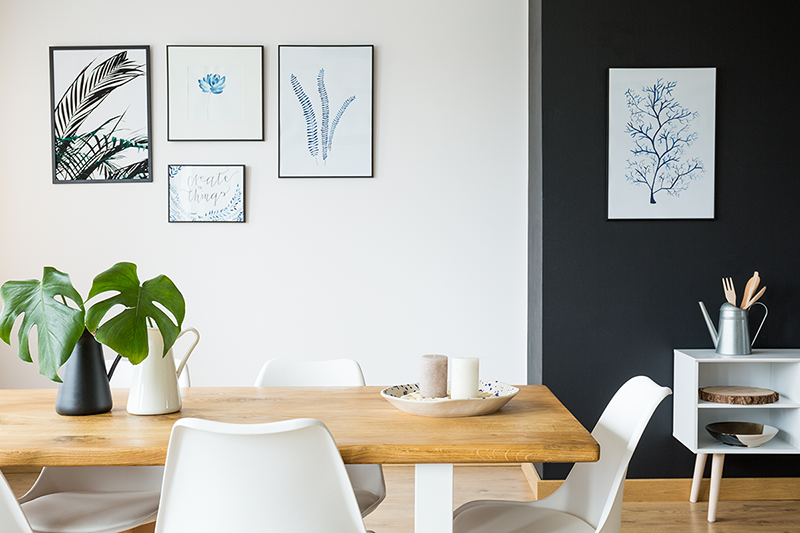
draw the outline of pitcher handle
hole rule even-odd
[[[189,357],[196,346],[199,342],[200,338],[199,332],[193,327],[189,327],[180,332],[176,339],[176,340],[188,332],[193,332],[196,337],[195,341],[190,345],[177,368],[176,372],[176,376],[179,378],[187,362]]]
[[[759,301],[753,303],[753,305],[755,304],[762,305],[765,309],[765,314],[759,327],[755,335],[752,340],[751,344],[751,348],[754,343],[766,319],[768,314],[768,310],[767,306],[763,303]]]

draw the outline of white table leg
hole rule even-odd
[[[707,454],[697,453],[690,495],[689,501],[695,504],[698,500],[700,488],[706,464]]]
[[[713,454],[711,472],[708,512],[708,522],[715,522],[716,518],[716,513],[722,476],[725,454]]]
[[[415,533],[452,533],[453,511],[453,464],[416,464],[415,469]]]

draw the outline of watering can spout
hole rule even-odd
[[[704,317],[710,334],[714,345],[716,347],[718,343],[718,334],[716,329],[711,319],[703,302],[700,300],[699,304],[702,313]]]

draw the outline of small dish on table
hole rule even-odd
[[[419,393],[419,383],[392,386],[382,390],[381,395],[394,406],[403,411],[414,415],[432,417],[461,417],[485,415],[495,412],[501,408],[507,403],[519,392],[519,388],[497,381],[485,381],[481,380],[479,384],[479,397],[466,399],[436,398],[422,398]]]

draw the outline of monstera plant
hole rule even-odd
[[[18,333],[19,346],[18,355],[23,361],[32,362],[29,346],[29,338],[33,324],[37,327],[39,373],[56,382],[62,382],[56,371],[68,360],[85,329],[94,334],[96,339],[136,365],[148,356],[148,324],[155,324],[164,339],[164,356],[170,350],[180,332],[185,313],[185,300],[175,284],[163,274],[140,284],[135,263],[120,262],[95,277],[86,301],[113,290],[117,293],[99,301],[86,308],[84,300],[73,286],[68,275],[52,267],[44,267],[42,280],[7,281],[0,289],[3,307],[0,313],[0,339],[10,345],[10,336],[13,325],[19,315],[24,315]],[[120,305],[122,311],[101,323],[108,313]],[[172,314],[172,319],[162,308]]]

